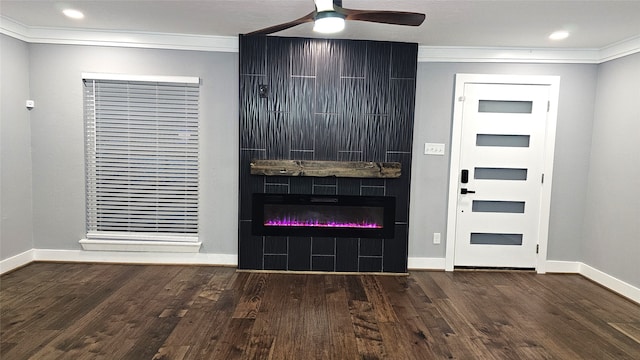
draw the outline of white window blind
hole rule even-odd
[[[83,76],[86,150],[86,205],[87,239],[198,241],[199,156],[199,84],[196,78],[176,78],[177,82],[162,77],[159,81],[149,81],[145,78],[113,79],[103,76]]]

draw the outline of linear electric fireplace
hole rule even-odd
[[[395,204],[395,198],[382,196],[347,196],[325,195],[277,194],[253,193],[252,234],[259,236],[298,236],[321,237],[374,238],[394,238]]]

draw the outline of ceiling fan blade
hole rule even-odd
[[[344,15],[346,20],[352,20],[399,25],[418,26],[422,24],[425,19],[425,14],[412,12],[373,10],[358,10],[336,7],[336,11]]]
[[[313,22],[317,11],[314,11],[298,19],[285,23],[254,31],[250,33],[244,35],[266,35],[287,29],[301,24],[309,22]]]

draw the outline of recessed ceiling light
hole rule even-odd
[[[65,9],[64,11],[63,9],[63,14],[70,18],[76,19],[80,19],[84,18],[84,14],[81,12],[77,10],[73,9]]]
[[[561,40],[565,39],[569,36],[569,32],[565,31],[555,31],[557,32],[553,32],[550,36],[549,34],[549,39],[554,40]]]

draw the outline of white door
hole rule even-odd
[[[541,220],[548,223],[548,219],[541,219],[543,179],[545,168],[546,135],[552,90],[550,85],[537,84],[470,83],[462,85],[463,94],[456,94],[456,100],[462,103],[458,108],[461,113],[461,125],[457,174],[451,174],[452,178],[457,177],[456,184],[454,266],[528,268],[536,268]]]

